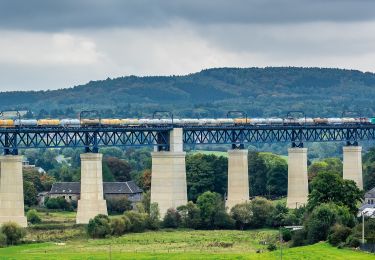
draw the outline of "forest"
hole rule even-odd
[[[285,117],[288,111],[303,111],[308,116],[341,116],[343,112],[369,116],[374,116],[375,74],[362,71],[325,68],[271,67],[264,68],[217,68],[207,69],[200,72],[182,76],[148,76],[144,77],[130,76],[96,81],[92,81],[86,84],[64,89],[40,91],[26,91],[4,92],[0,93],[0,110],[26,110],[30,112],[26,116],[36,118],[77,117],[81,110],[97,109],[102,117],[151,117],[153,112],[157,110],[167,110],[172,112],[175,117],[225,117],[228,111],[233,110],[245,111],[249,117],[265,117],[272,116]]]

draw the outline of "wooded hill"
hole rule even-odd
[[[154,110],[168,110],[173,112],[175,116],[196,117],[216,117],[225,116],[228,110],[245,110],[249,117],[272,116],[284,117],[289,110],[303,110],[307,116],[341,116],[342,111],[354,111],[367,116],[375,116],[375,74],[351,70],[319,68],[275,67],[267,68],[217,68],[204,70],[200,72],[183,76],[156,76],[142,77],[130,76],[91,82],[71,88],[48,91],[30,91],[4,92],[0,93],[0,110],[24,109],[31,110],[35,117],[75,117],[80,110],[91,109],[99,109],[103,117],[151,116]]]

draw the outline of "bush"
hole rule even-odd
[[[41,219],[38,213],[35,209],[32,209],[27,212],[27,221],[33,224],[37,224],[41,223]]]
[[[128,218],[130,223],[130,227],[129,230],[133,232],[141,232],[145,230],[147,224],[146,219],[147,221],[147,214],[133,211],[126,211],[124,215]]]
[[[171,208],[169,209],[168,209],[164,217],[163,222],[163,226],[167,228],[175,228],[179,227],[179,226],[181,222],[181,217],[180,215],[175,209]]]
[[[207,191],[200,195],[197,200],[197,205],[200,210],[201,216],[201,227],[205,229],[212,229],[216,227],[215,225],[215,221],[217,222],[218,217],[216,215],[220,214],[218,215],[222,216],[224,212],[225,214],[226,212],[224,202],[220,194],[213,192]]]
[[[284,228],[282,230],[281,228],[281,233],[283,241],[286,241],[287,242],[291,240],[292,238],[292,233],[290,229]]]
[[[360,238],[359,240],[358,238],[351,236],[350,235],[347,239],[347,241],[346,245],[350,247],[355,248],[359,247],[361,244]]]
[[[299,229],[301,230],[297,230],[293,232],[292,233],[292,239],[291,246],[294,247],[298,246],[302,246],[306,244],[306,231],[303,229]]]
[[[0,231],[0,247],[5,247],[7,244],[7,238],[5,234],[4,233]]]
[[[14,222],[6,222],[8,223],[4,223],[1,228],[1,233],[3,233],[6,237],[6,244],[9,245],[15,245],[19,243],[22,238],[26,235],[25,229],[24,229]]]
[[[60,197],[56,198],[50,198],[45,202],[45,206],[49,209],[58,209],[71,211],[72,209],[72,207],[69,202],[68,202],[64,199],[66,198]]]
[[[121,198],[115,198],[107,199],[107,206],[109,213],[114,214],[123,214],[124,212],[132,209],[132,204],[127,198],[123,197]]]
[[[110,220],[111,227],[111,231],[112,235],[119,236],[123,235],[127,229],[128,228],[126,225],[124,218],[114,218]]]
[[[235,222],[227,212],[223,211],[220,211],[215,214],[214,223],[215,228],[222,229],[233,229],[235,226]]]
[[[277,246],[273,243],[270,243],[267,247],[267,248],[269,251],[273,251],[277,250]]]
[[[328,236],[328,241],[331,245],[336,246],[337,246],[341,243],[345,242],[351,233],[351,229],[342,225],[338,224],[336,224],[331,228],[330,233]]]
[[[99,214],[89,221],[87,228],[87,232],[90,237],[95,238],[103,238],[111,234],[111,230],[110,221],[107,215]]]

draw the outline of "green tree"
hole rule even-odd
[[[175,228],[179,227],[179,226],[181,222],[181,217],[177,210],[171,208],[169,209],[168,209],[163,219],[163,226],[167,228]]]
[[[251,223],[253,215],[252,207],[250,202],[246,202],[244,203],[238,204],[234,206],[231,210],[231,215],[235,222],[237,227],[242,230],[244,229],[247,224],[248,226],[250,222]]]
[[[191,201],[189,201],[186,205],[182,205],[177,208],[178,211],[181,217],[181,222],[183,226],[183,227],[197,229],[200,225],[200,215],[201,213],[199,208]]]
[[[362,200],[364,195],[363,191],[359,190],[354,181],[348,180],[344,180],[337,174],[329,172],[322,172],[317,175],[312,182],[311,185],[312,190],[308,197],[308,204],[307,206],[310,211],[320,204],[332,202],[339,205],[347,206],[352,214],[356,214],[357,210],[358,210],[357,205]]]
[[[115,180],[115,181],[124,182],[131,180],[130,171],[131,173],[131,168],[128,162],[119,159],[115,157],[105,157],[104,161],[108,167],[113,176]]]
[[[149,216],[148,217],[148,228],[152,230],[156,230],[160,228],[160,214],[158,204],[158,203],[153,202],[155,203],[151,203],[150,208]]]
[[[188,155],[186,159],[186,169],[187,179],[188,199],[194,201],[195,201],[199,195],[206,191],[213,191],[218,193],[222,195],[226,192],[227,182],[227,158],[221,157],[223,156],[218,157],[214,155],[196,154]]]
[[[224,220],[224,221],[228,220],[228,215],[226,212],[224,202],[219,193],[212,192],[208,191],[200,195],[197,200],[197,205],[200,210],[201,214],[201,227],[207,229],[213,229],[219,225],[221,226],[227,223],[222,223],[219,221]]]
[[[24,181],[23,183],[24,197],[24,201],[25,205],[30,206],[36,205],[37,203],[37,197],[38,193],[35,187],[33,182],[28,181]]]
[[[271,201],[268,200],[264,198],[258,197],[254,198],[256,199],[251,200],[252,219],[250,223],[251,226],[257,228],[261,227],[265,227],[268,223],[268,222],[271,218],[274,211],[274,207]]]
[[[260,153],[256,152],[250,151],[248,156],[249,160],[248,162],[249,176],[250,190],[250,194],[253,196],[266,195],[267,193],[267,167],[263,159],[259,154]]]

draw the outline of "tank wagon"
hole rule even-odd
[[[360,117],[322,118],[311,118],[307,117],[293,118],[292,117],[282,118],[270,117],[272,118],[203,118],[199,119],[195,118],[158,119],[136,118],[128,118],[122,119],[114,118],[110,119],[106,118],[101,119],[97,118],[83,119],[10,119],[0,119],[0,128],[12,128],[16,127],[35,128],[41,127],[64,128],[97,127],[125,127],[148,126],[214,126],[259,125],[268,125],[272,126],[279,125],[343,125],[347,124],[356,125],[375,124],[375,118]]]

